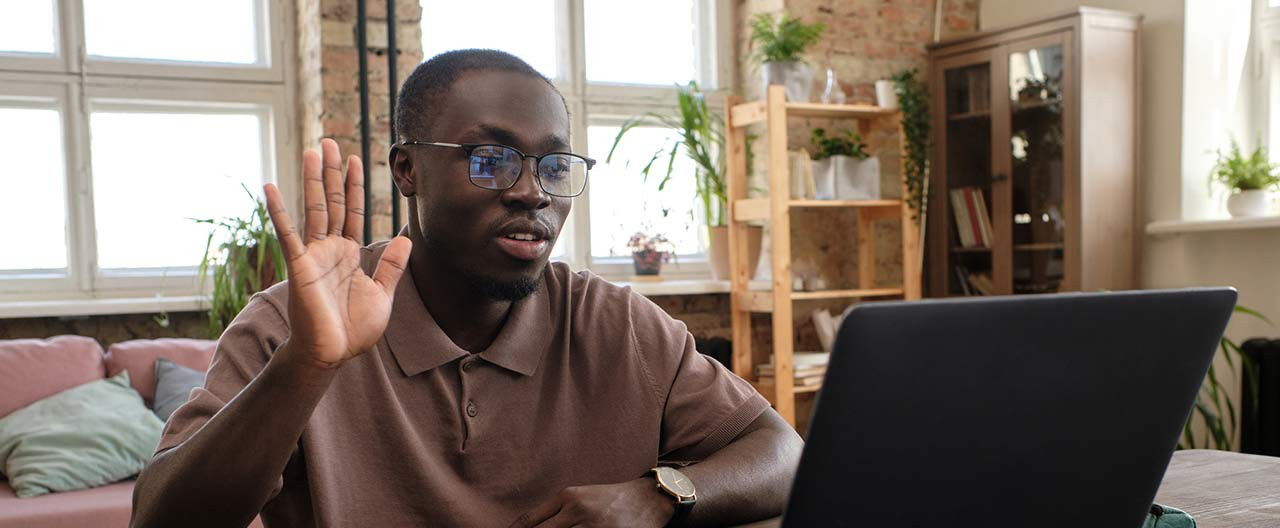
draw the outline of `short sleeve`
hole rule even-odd
[[[638,352],[652,373],[662,406],[662,433],[659,458],[671,462],[695,462],[705,459],[732,441],[769,407],[768,402],[748,383],[734,374],[717,361],[696,351],[692,337],[684,323],[674,319],[646,298],[633,293],[631,313],[633,336]]]

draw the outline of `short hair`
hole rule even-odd
[[[509,53],[492,49],[461,49],[441,53],[418,65],[405,80],[398,95],[395,113],[395,125],[397,137],[421,140],[436,140],[425,136],[431,132],[431,126],[440,109],[439,102],[459,77],[466,72],[478,70],[505,71],[529,76],[544,81],[564,101],[564,97],[549,79],[523,60]]]

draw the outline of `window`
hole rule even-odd
[[[553,258],[568,261],[574,268],[587,268],[616,279],[633,274],[626,242],[638,230],[658,231],[670,238],[679,256],[664,269],[664,275],[706,277],[706,235],[702,218],[695,216],[692,164],[678,157],[671,180],[660,193],[657,188],[666,164],[646,182],[639,171],[658,150],[670,146],[675,139],[669,131],[652,125],[630,130],[609,163],[605,161],[620,127],[630,117],[646,113],[676,113],[676,85],[694,81],[709,92],[732,80],[732,43],[727,0],[656,0],[644,2],[619,2],[608,0],[479,0],[465,3],[448,0],[421,0],[424,57],[453,49],[476,47],[501,49],[520,57],[553,80],[570,104],[574,149],[598,160],[585,193],[574,200],[573,211],[553,252]],[[724,98],[711,94],[708,101],[719,110]]]
[[[284,0],[132,0],[126,9],[116,0],[28,0],[9,4],[0,20],[0,124],[1,182],[7,191],[0,194],[0,247],[9,248],[0,253],[0,302],[116,300],[159,297],[186,298],[200,294],[196,270],[210,231],[192,219],[244,215],[254,207],[241,185],[256,197],[263,183],[294,172],[295,136],[282,130],[290,96],[282,60],[290,50]],[[283,180],[282,192],[292,196],[291,179]],[[199,24],[174,24],[174,20],[199,20]]]

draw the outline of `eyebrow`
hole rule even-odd
[[[483,123],[476,126],[472,131],[502,144],[515,146],[519,145],[520,141],[515,133],[503,127]],[[544,137],[536,146],[541,148],[542,152],[561,151],[569,148],[569,144],[568,139],[557,134],[551,134]]]

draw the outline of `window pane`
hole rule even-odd
[[[242,182],[257,195],[264,180],[264,155],[269,155],[263,144],[265,122],[253,113],[234,114],[94,112],[90,116],[92,166],[99,268],[196,267],[202,255],[210,228],[189,218],[245,217],[254,207],[241,186]]]
[[[695,64],[696,42],[693,0],[653,0],[642,2],[627,2],[604,0],[587,0],[584,4],[586,63],[586,73],[588,81],[668,85],[695,80]]]
[[[4,160],[4,169],[0,170],[0,183],[4,190],[0,195],[0,242],[0,269],[66,269],[67,262],[64,152],[59,112],[51,109],[32,109],[0,108],[0,160]]]
[[[0,51],[7,51],[51,54],[55,52],[55,29],[54,4],[53,0],[23,0],[4,2],[0,19]]]
[[[258,56],[259,38],[257,30],[260,20],[258,0],[220,0],[213,2],[206,0],[84,0],[86,51],[93,56],[163,60],[249,64],[260,62]]]
[[[700,236],[704,230],[700,214],[695,217],[694,198],[694,164],[678,152],[671,179],[662,191],[658,192],[658,185],[666,171],[667,158],[665,154],[654,165],[647,182],[641,172],[657,150],[671,147],[679,137],[673,132],[659,127],[636,127],[629,131],[615,152],[611,163],[604,162],[619,130],[618,126],[589,126],[588,134],[590,156],[598,160],[596,167],[592,170],[588,184],[591,216],[591,252],[594,257],[629,256],[631,252],[626,246],[631,235],[642,230],[649,234],[663,234],[672,242],[678,254],[694,254],[702,252]]]
[[[556,49],[562,33],[557,27],[555,3],[551,0],[472,0],[464,3],[454,0],[421,0],[423,45],[424,57],[428,58],[445,51],[466,48],[485,48],[502,50],[520,57],[544,75],[553,79],[558,76]]]

